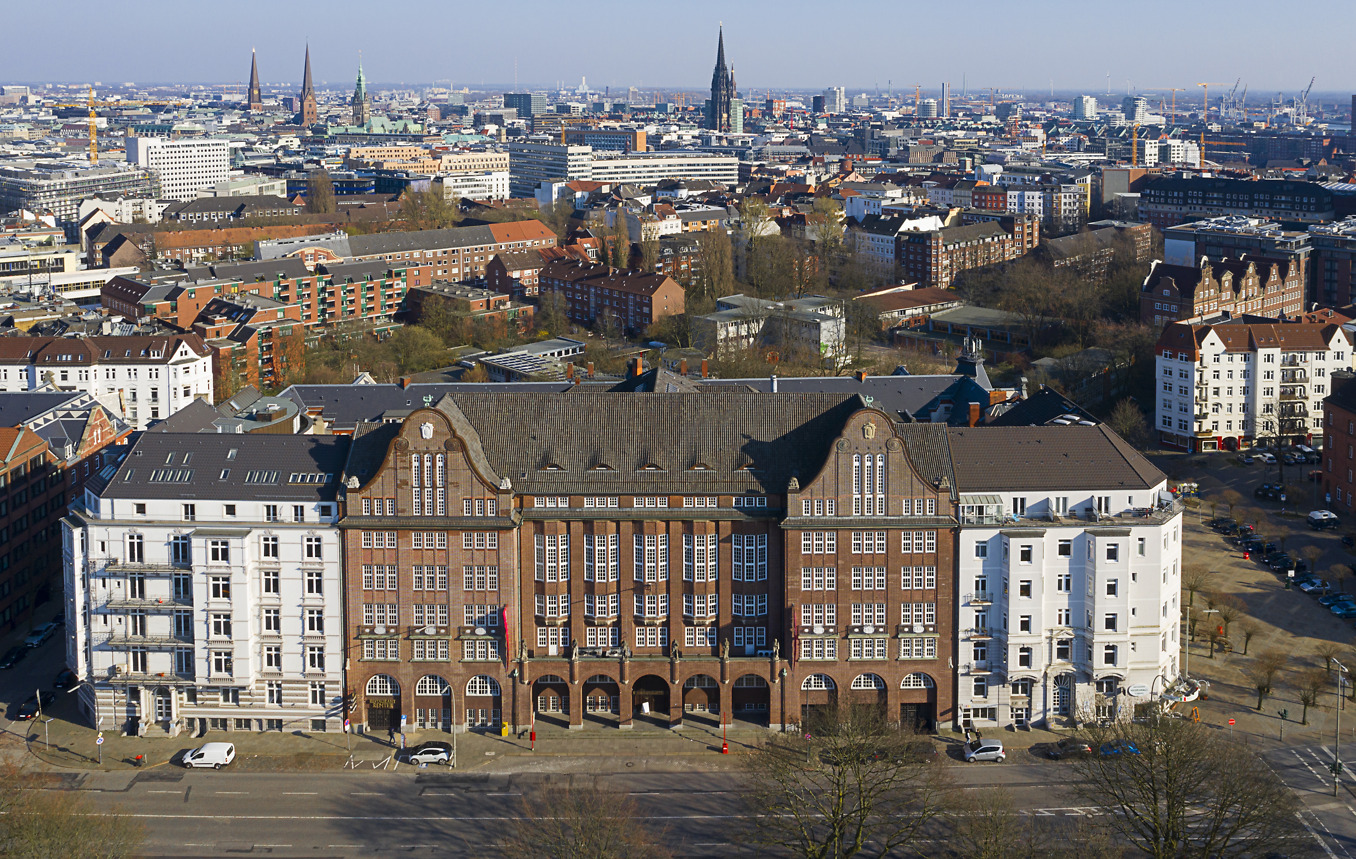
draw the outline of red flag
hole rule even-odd
[[[510,609],[508,605],[502,607],[502,624],[504,631],[504,657],[506,670],[510,668],[511,658],[512,638],[510,626]]]

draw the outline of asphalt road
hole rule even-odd
[[[118,812],[138,820],[147,828],[146,855],[171,857],[240,855],[361,857],[375,855],[492,855],[496,839],[509,822],[520,817],[520,796],[538,786],[557,787],[595,777],[555,775],[478,775],[441,769],[355,772],[342,775],[262,774],[160,768],[140,773],[126,790],[82,790],[94,812]],[[649,820],[665,829],[677,855],[726,857],[739,852],[735,835],[741,815],[737,777],[726,774],[683,774],[605,775],[609,787],[629,793]],[[1058,798],[1066,780],[1067,764],[1010,762],[1002,765],[953,765],[965,789],[1003,784],[1030,812],[1055,818],[1095,812]]]

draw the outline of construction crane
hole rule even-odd
[[[1309,85],[1296,101],[1296,125],[1307,125],[1308,115],[1308,97],[1317,76],[1311,78]]]
[[[1163,88],[1170,90],[1172,94],[1171,99],[1171,103],[1170,124],[1175,125],[1176,123],[1176,110],[1175,106],[1176,98],[1176,93],[1180,91],[1186,91],[1186,88],[1179,88],[1173,87],[1171,88]]]
[[[1199,82],[1195,85],[1202,87],[1204,91],[1202,119],[1204,122],[1208,122],[1208,87],[1213,85],[1218,86],[1224,86],[1228,83],[1212,82]]]
[[[88,113],[89,161],[92,166],[97,165],[98,159],[96,114],[94,108],[94,91],[92,86],[89,87],[88,104],[89,111]]]
[[[915,84],[915,117],[918,117],[921,103],[921,84]]]
[[[996,87],[990,87],[989,89],[990,91],[989,106],[992,107],[995,105],[995,101]]]

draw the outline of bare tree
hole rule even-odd
[[[13,763],[0,764],[0,782],[6,786],[0,793],[0,855],[14,859],[46,859],[53,856],[76,856],[91,859],[121,859],[138,853],[144,837],[141,827],[127,818],[115,814],[93,813],[79,791],[51,790],[44,774],[33,772]]]
[[[1352,573],[1352,569],[1350,565],[1346,564],[1335,564],[1329,569],[1329,574],[1336,583],[1341,591],[1345,593],[1345,583],[1347,579]]]
[[[950,854],[965,859],[1047,859],[1051,857],[1089,859],[1119,855],[1101,833],[1091,830],[1083,820],[1070,821],[1024,813],[1008,790],[1002,787],[975,790],[959,801],[949,841]]]
[[[1082,802],[1111,810],[1097,819],[1132,845],[1155,859],[1182,857],[1257,856],[1288,853],[1302,847],[1305,834],[1297,816],[1298,800],[1261,759],[1241,743],[1216,730],[1192,721],[1161,718],[1146,723],[1117,722],[1107,726],[1089,726],[1091,743],[1133,744],[1139,754],[1092,755],[1075,763],[1076,787]]]
[[[1212,606],[1216,611],[1222,623],[1222,635],[1227,639],[1230,634],[1230,625],[1244,615],[1245,608],[1242,602],[1235,594],[1215,594],[1213,600]]]
[[[1325,670],[1331,674],[1333,661],[1341,651],[1341,647],[1337,643],[1325,640],[1320,642],[1314,649],[1315,655],[1325,660]]]
[[[1212,623],[1207,630],[1206,636],[1210,645],[1209,658],[1213,660],[1217,647],[1222,647],[1225,639],[1222,629]]]
[[[762,743],[746,760],[745,800],[752,815],[750,836],[760,852],[786,853],[807,859],[846,859],[850,857],[885,857],[906,846],[948,809],[946,768],[930,764],[920,752],[918,738],[887,723],[877,708],[843,704],[823,716],[810,720],[803,735],[772,737]]]
[[[1244,673],[1258,694],[1257,710],[1261,711],[1265,698],[1272,693],[1276,675],[1285,664],[1287,660],[1286,654],[1273,650],[1267,650],[1259,654],[1252,664],[1245,669]]]
[[[1309,708],[1316,705],[1321,692],[1328,682],[1327,674],[1323,671],[1315,669],[1303,674],[1300,678],[1297,688],[1299,699],[1302,705],[1302,714],[1301,725],[1307,725],[1307,714]]]
[[[1146,449],[1151,439],[1148,424],[1140,407],[1130,399],[1124,399],[1117,403],[1107,419],[1107,425],[1114,431],[1133,446],[1140,449]]]
[[[1312,544],[1304,545],[1300,550],[1300,555],[1307,561],[1309,570],[1316,574],[1318,570],[1317,564],[1319,559],[1323,553],[1321,548]]]
[[[1238,623],[1238,628],[1243,640],[1243,655],[1247,655],[1251,639],[1256,636],[1260,629],[1259,625],[1250,618],[1245,618]]]
[[[657,857],[662,859],[672,854],[666,849],[664,833],[652,826],[627,794],[597,786],[586,788],[568,787],[562,788],[540,788],[522,797],[520,815],[509,824],[500,845],[503,855],[528,859],[628,859],[635,856]]]
[[[1188,563],[1183,565],[1181,579],[1183,588],[1189,592],[1189,607],[1194,606],[1194,600],[1197,593],[1203,591],[1209,583],[1211,573],[1206,565],[1199,563]]]
[[[1235,509],[1243,500],[1243,496],[1237,490],[1227,489],[1220,493],[1220,501],[1225,504],[1228,509],[1229,516],[1233,518]]]

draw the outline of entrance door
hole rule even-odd
[[[1073,698],[1073,675],[1064,674],[1056,677],[1054,692],[1054,714],[1060,716],[1069,716],[1072,710]]]
[[[647,675],[638,679],[635,683],[633,691],[633,712],[635,716],[647,715],[668,718],[669,710],[669,686],[667,682],[655,675]]]
[[[369,730],[378,731],[385,731],[396,726],[395,709],[390,706],[380,706],[369,703],[367,711],[367,723]]]
[[[155,721],[169,721],[172,717],[172,701],[170,691],[165,689],[157,689],[154,699]]]

